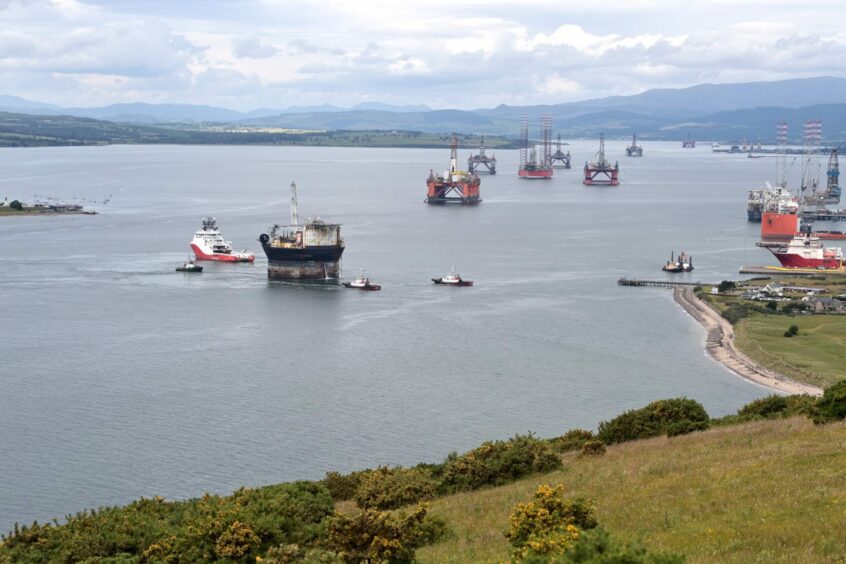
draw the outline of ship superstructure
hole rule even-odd
[[[319,218],[309,218],[301,223],[299,219],[296,184],[292,182],[290,187],[291,191],[291,225],[273,225],[268,232],[258,237],[268,260],[268,278],[274,280],[338,280],[340,273],[339,263],[345,247],[341,234],[341,224],[326,223]]]
[[[458,140],[454,135],[451,141],[451,149],[450,168],[441,175],[437,175],[434,170],[430,170],[430,174],[427,180],[427,203],[440,205],[452,203],[466,205],[475,205],[481,202],[480,191],[480,177],[474,173],[458,170],[457,148]]]
[[[584,169],[584,177],[583,184],[588,185],[604,185],[615,186],[619,185],[618,175],[619,173],[619,166],[617,162],[612,166],[605,156],[604,133],[600,133],[600,147],[595,162],[586,162]]]
[[[763,241],[756,243],[758,247],[768,248],[784,268],[792,268],[826,270],[842,270],[844,259],[842,248],[826,248],[820,239],[808,230],[795,236],[787,241]]]
[[[253,262],[255,258],[254,254],[250,253],[245,250],[241,252],[233,252],[231,242],[224,240],[216,224],[216,219],[212,217],[205,217],[202,221],[202,228],[195,232],[194,237],[190,245],[196,259],[225,262]]]

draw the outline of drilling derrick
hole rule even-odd
[[[827,172],[827,182],[826,197],[829,203],[836,204],[840,202],[841,190],[839,183],[839,171],[838,154],[837,149],[833,149],[831,152],[828,163]]]
[[[556,144],[556,151],[551,156],[551,165],[553,168],[566,169],[571,169],[571,157],[568,150],[565,154],[561,148],[561,135],[558,133]]]
[[[605,155],[604,138],[604,133],[600,133],[600,146],[599,151],[596,156],[596,161],[591,163],[586,162],[584,169],[584,177],[583,184],[588,185],[603,185],[616,186],[620,183],[618,179],[619,167],[616,161],[613,168],[607,160]]]
[[[486,155],[485,150],[484,136],[482,134],[480,144],[479,153],[476,155],[471,155],[468,159],[468,172],[475,174],[479,172],[480,168],[484,167],[490,175],[496,175],[496,159],[495,154],[489,157]]]
[[[803,207],[823,207],[826,203],[825,193],[821,190],[819,174],[821,166],[819,149],[821,142],[822,122],[818,120],[803,121],[803,150],[805,158],[803,162],[802,181],[800,188]]]

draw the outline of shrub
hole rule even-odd
[[[602,441],[596,440],[592,440],[584,443],[582,447],[581,454],[586,456],[603,455],[606,453],[606,449],[605,445]]]
[[[785,331],[783,335],[783,336],[787,338],[791,338],[795,335],[794,334],[788,331]]]
[[[138,500],[124,507],[113,507],[79,513],[68,517],[66,523],[18,528],[0,543],[0,561],[51,562],[105,561],[111,558],[141,558],[148,561],[209,561],[221,558],[236,560],[253,557],[270,547],[285,544],[314,545],[324,531],[323,521],[333,513],[334,503],[327,490],[316,483],[297,482],[253,489],[242,489],[226,497],[207,495],[195,500],[170,502],[160,498]]]
[[[563,435],[549,440],[550,444],[555,451],[561,453],[581,449],[585,442],[592,440],[595,437],[591,431],[579,429],[575,429],[569,431]]]
[[[769,300],[766,304],[766,308],[773,312],[777,311],[778,307],[778,303],[777,302],[773,300]]]
[[[563,486],[559,485],[554,488],[548,485],[541,485],[537,489],[531,502],[515,506],[510,517],[508,531],[504,534],[514,549],[513,555],[515,559],[521,559],[531,554],[559,554],[574,544],[579,535],[579,530],[592,529],[598,525],[594,516],[595,509],[592,502],[588,502],[581,499],[565,500],[563,494]]]
[[[337,472],[331,471],[326,473],[325,478],[320,482],[328,489],[334,500],[339,501],[349,500],[353,498],[361,483],[362,478],[369,470],[364,471],[358,471],[343,475]]]
[[[737,415],[746,420],[761,419],[772,419],[796,416],[797,415],[807,415],[811,413],[815,399],[808,395],[799,395],[785,396],[772,395],[755,400],[745,405],[738,411]]]
[[[340,564],[343,562],[336,553],[326,550],[318,548],[306,548],[296,544],[288,544],[270,548],[261,561],[270,564]]]
[[[415,512],[409,515],[379,511],[374,509],[367,509],[352,517],[348,517],[338,514],[330,520],[328,527],[328,547],[335,552],[345,562],[357,564],[363,562],[411,562],[417,548],[424,545],[427,540],[427,534],[425,524],[427,509],[426,505],[419,505]]]
[[[686,398],[676,398],[653,402],[641,409],[627,411],[610,421],[604,421],[599,424],[598,438],[606,444],[611,444],[663,435],[673,436],[707,428],[709,423],[709,418],[703,406],[694,400]]]
[[[10,208],[20,211],[23,210],[23,204],[18,200],[13,200],[9,205]]]
[[[825,389],[822,397],[817,400],[813,409],[812,418],[815,424],[821,424],[846,419],[846,380],[842,380]]]
[[[792,325],[788,328],[788,332],[792,334],[793,335],[797,335],[799,331],[799,327],[796,325]]]
[[[487,485],[500,485],[530,474],[550,471],[561,467],[561,461],[547,441],[540,440],[529,434],[516,436],[508,441],[496,441],[484,443],[479,447],[460,456],[448,458],[444,466],[441,481],[440,493],[447,493],[466,490],[472,490]]]
[[[591,530],[580,532],[576,541],[559,555],[540,555],[531,553],[522,559],[523,564],[572,564],[576,563],[595,564],[605,563],[610,564],[683,564],[684,558],[678,555],[663,553],[649,553],[642,547],[638,545],[623,544],[613,539],[604,529],[598,527]]]
[[[740,321],[740,320],[750,316],[756,312],[760,312],[762,310],[749,304],[733,304],[721,313],[722,317],[729,321],[733,325]]]
[[[356,503],[363,508],[394,509],[402,506],[433,498],[437,485],[429,471],[424,469],[395,467],[395,468],[381,467],[364,474],[360,484],[354,496]]]

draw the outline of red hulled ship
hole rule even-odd
[[[216,225],[216,218],[203,218],[202,228],[196,232],[190,245],[197,260],[209,260],[225,262],[253,262],[255,259],[255,255],[246,251],[238,252],[233,252],[230,241],[225,241]]]
[[[787,241],[762,241],[756,244],[771,251],[784,268],[789,268],[828,270],[841,270],[843,266],[843,253],[841,248],[825,248],[820,238],[808,232],[796,236]]]

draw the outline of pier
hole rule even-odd
[[[818,209],[816,210],[805,210],[799,213],[803,222],[824,221],[846,221],[846,209],[834,210]]]
[[[618,285],[625,286],[653,287],[676,288],[703,286],[713,286],[719,284],[711,284],[698,282],[681,282],[665,280],[642,280],[624,277],[618,280]]]

